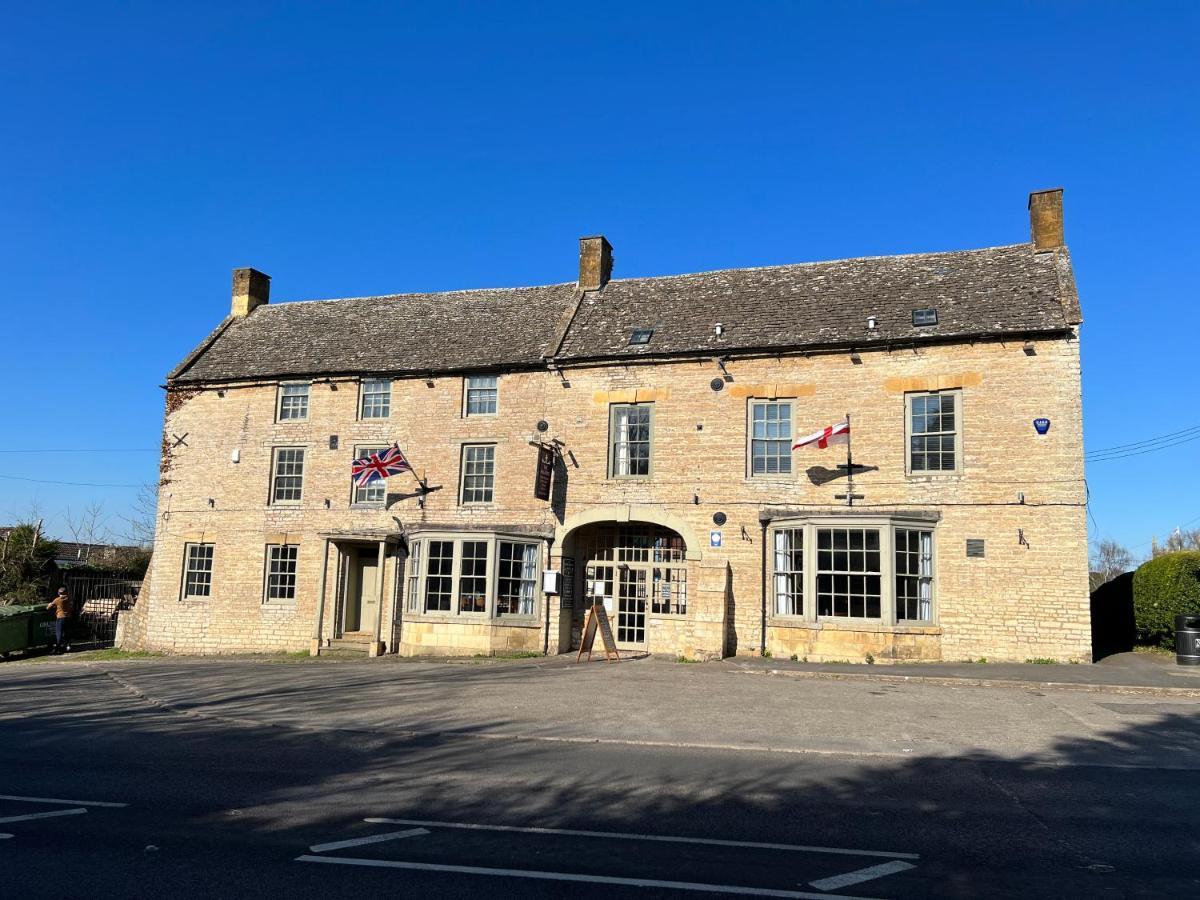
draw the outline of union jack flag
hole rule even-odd
[[[802,438],[798,438],[792,446],[793,450],[808,447],[815,447],[823,450],[832,444],[845,444],[849,442],[850,424],[848,419]]]
[[[357,487],[364,487],[374,480],[385,479],[390,476],[413,469],[396,443],[389,448],[371,454],[366,457],[354,460],[352,464],[352,472]]]

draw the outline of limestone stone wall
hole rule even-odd
[[[791,476],[748,477],[747,424],[750,398],[794,398],[794,431],[800,435],[853,414],[854,462],[869,468],[855,478],[860,511],[902,510],[936,514],[936,621],[915,631],[819,623],[820,627],[768,627],[765,644],[772,655],[835,659],[889,658],[1089,659],[1090,645],[1078,341],[1074,339],[1034,340],[1031,355],[1018,340],[862,353],[857,364],[846,354],[731,359],[726,380],[712,360],[606,366],[500,375],[498,415],[464,417],[461,376],[395,380],[390,420],[357,422],[358,381],[341,377],[312,383],[307,422],[275,422],[276,385],[247,383],[174,393],[169,397],[157,540],[146,602],[144,647],[193,652],[306,649],[312,636],[324,533],[520,525],[559,537],[541,562],[558,568],[569,526],[599,507],[673,525],[689,543],[689,616],[649,621],[649,651],[696,657],[760,652],[763,645],[763,511],[801,516],[845,509],[833,496],[846,490],[836,471],[845,449],[796,451]],[[404,622],[396,601],[395,574],[403,559],[388,557],[383,634],[389,650],[413,653],[441,650],[568,649],[570,611],[560,611],[557,597],[538,609],[536,629]],[[905,393],[960,388],[961,472],[952,475],[906,476]],[[653,402],[653,475],[644,481],[606,478],[610,403]],[[399,443],[431,489],[419,507],[413,476],[391,477],[387,508],[355,508],[351,503],[350,465],[356,445]],[[496,444],[496,500],[485,506],[464,507],[457,502],[462,444]],[[265,545],[277,539],[299,544],[300,579],[294,604],[263,602]],[[268,505],[272,447],[303,446],[307,451],[303,501],[287,508]],[[179,599],[184,545],[189,539],[215,543],[213,595],[202,601]],[[564,466],[551,503],[533,498],[537,439],[561,441]],[[985,558],[966,557],[966,538],[985,540]],[[327,578],[332,593],[338,554],[331,550]],[[1031,421],[1049,417],[1050,432],[1038,436]],[[722,547],[709,547],[711,530],[720,530]],[[728,517],[721,528],[712,523],[717,511]]]

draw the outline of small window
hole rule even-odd
[[[467,540],[461,543],[461,547],[458,598],[460,613],[482,613],[486,611],[488,547],[488,541]]]
[[[792,470],[792,404],[787,401],[754,401],[751,405],[751,435],[750,442],[751,476],[790,474]]]
[[[534,603],[537,584],[536,580],[537,544],[500,541],[495,616],[534,616]]]
[[[266,601],[294,601],[296,596],[298,545],[268,545],[266,588]]]
[[[495,466],[495,445],[464,445],[461,472],[462,480],[460,494],[462,504],[492,503],[494,494]]]
[[[407,562],[408,572],[407,607],[409,611],[416,612],[419,608],[419,588],[421,573],[421,558],[423,542],[416,540],[411,543]]]
[[[454,541],[429,541],[425,588],[425,612],[450,612],[453,587],[452,577],[454,558]]]
[[[880,532],[876,529],[852,528],[817,528],[817,556],[816,589],[817,613],[819,617],[880,619],[881,615],[881,569]]]
[[[306,383],[280,384],[278,400],[277,420],[281,422],[286,421],[300,421],[307,420],[308,416],[310,386]]]
[[[213,544],[190,543],[185,545],[185,563],[183,593],[183,599],[208,598],[211,594],[212,573],[215,548]]]
[[[302,498],[302,489],[305,454],[304,448],[276,448],[272,475],[271,504],[282,504],[299,503]]]
[[[628,342],[629,345],[645,345],[649,343],[653,333],[653,329],[645,328],[633,329]]]
[[[657,567],[652,570],[653,582],[651,604],[651,613],[658,615],[687,615],[687,569],[683,567]]]
[[[924,308],[922,309],[914,309],[912,312],[912,324],[916,327],[921,327],[934,326],[938,324],[938,314],[936,309],[932,308]]]
[[[370,482],[366,486],[360,487],[355,483],[355,477],[351,476],[353,496],[353,504],[358,505],[382,505],[386,499],[386,481],[380,477]],[[388,449],[380,446],[355,448],[355,459],[363,459],[373,454]]]
[[[388,379],[372,379],[363,381],[361,385],[360,419],[385,419],[390,417],[390,410],[392,382]]]
[[[494,376],[470,376],[465,381],[465,416],[486,415],[493,415],[497,413],[498,401],[498,378]]]
[[[958,391],[907,395],[909,435],[909,472],[913,474],[925,473],[954,472],[958,470]]]
[[[804,527],[782,528],[775,531],[774,540],[775,616],[802,616],[804,612],[803,598],[804,590]]]
[[[643,478],[649,476],[651,467],[651,432],[652,406],[648,404],[616,404],[611,407],[610,432],[610,478]]]
[[[929,622],[932,618],[933,562],[932,532],[927,530],[907,529],[895,529],[896,615],[897,620]]]

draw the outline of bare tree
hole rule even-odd
[[[129,514],[121,517],[125,525],[122,538],[131,544],[143,548],[152,547],[155,539],[157,518],[157,484],[146,483],[139,489]]]
[[[77,515],[73,514],[71,508],[67,508],[64,516],[67,529],[72,536],[74,542],[83,546],[84,560],[89,559],[94,548],[111,543],[112,539],[102,504],[92,501]]]
[[[1091,589],[1093,590],[1132,568],[1134,564],[1134,557],[1130,551],[1113,539],[1103,539],[1093,545],[1091,556]]]

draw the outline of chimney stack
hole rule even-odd
[[[583,291],[600,290],[610,279],[612,268],[612,247],[603,235],[580,238],[580,254],[578,288]]]
[[[1030,213],[1031,239],[1036,252],[1042,252],[1060,248],[1065,245],[1062,200],[1063,188],[1055,188],[1030,193],[1028,207]]]
[[[236,318],[244,318],[253,312],[256,308],[269,302],[270,276],[251,268],[238,268],[233,270],[231,317]]]

